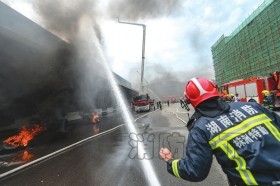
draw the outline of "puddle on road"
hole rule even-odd
[[[7,153],[3,155],[0,155],[0,172],[4,172],[4,170],[1,170],[2,168],[9,167],[17,165],[20,165],[31,161],[35,159],[35,155],[33,154],[31,149],[27,149],[23,150],[20,150],[16,152],[11,153]]]

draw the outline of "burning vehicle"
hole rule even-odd
[[[94,134],[96,134],[100,132],[100,118],[98,114],[96,113],[92,113],[91,116],[91,121],[93,124],[93,130]]]
[[[96,113],[92,113],[91,115],[91,119],[92,123],[99,123],[100,122],[100,118],[98,114]]]
[[[21,146],[26,147],[31,140],[36,136],[43,132],[45,129],[45,127],[39,124],[35,124],[34,126],[23,126],[19,133],[10,137],[9,137],[3,141],[3,146],[5,149],[12,148],[16,148]]]
[[[1,88],[0,95],[0,168],[3,162],[8,162],[7,157],[12,157],[14,153],[25,159],[32,156],[28,153],[30,149],[40,149],[40,154],[42,153],[41,148],[48,146],[46,148],[56,149],[59,145],[63,146],[92,135],[92,127],[94,127],[94,133],[114,127],[118,122],[121,123],[121,116],[108,116],[101,120],[110,124],[98,126],[100,120],[95,117],[96,123],[89,122],[88,116],[95,109],[105,110],[112,107],[116,108],[116,100],[111,91],[111,87],[103,65],[96,60],[89,60],[88,56],[92,55],[78,49],[81,45],[76,39],[64,40],[48,31],[1,2],[0,3],[0,54],[1,58],[0,63],[0,84]],[[126,100],[131,100],[131,85],[119,76],[119,85],[126,96]],[[111,118],[116,122],[109,122]]]

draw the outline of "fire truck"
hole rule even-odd
[[[229,82],[221,85],[221,90],[223,93],[226,92],[229,94],[235,95],[238,94],[238,96],[242,102],[256,102],[260,104],[263,104],[263,96],[262,91],[265,90],[269,90],[273,97],[274,107],[280,107],[280,91],[279,76],[279,72],[274,72],[273,75],[266,77],[254,77],[246,79],[241,79]]]
[[[132,109],[136,111],[136,112],[145,111],[150,111],[150,109],[154,106],[154,102],[150,97],[148,94],[141,94],[137,96],[134,96],[131,104]]]

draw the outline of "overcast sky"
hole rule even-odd
[[[85,12],[89,12],[94,21],[98,23],[99,28],[106,55],[113,71],[133,83],[134,87],[137,87],[140,80],[143,30],[140,26],[121,24],[117,22],[117,16],[122,21],[144,24],[146,25],[145,64],[145,70],[144,77],[148,83],[161,82],[167,80],[176,80],[186,82],[189,78],[201,76],[214,79],[214,72],[211,51],[211,47],[222,34],[228,35],[265,0],[158,0],[104,0],[100,1],[86,0],[74,1],[60,0],[45,0],[43,4],[41,0],[1,0],[35,22],[48,29],[67,40],[69,40],[66,34],[62,35],[59,29],[45,20],[49,17],[63,24],[66,17],[80,16],[82,14],[76,14],[72,12],[76,7]],[[58,17],[60,12],[63,12],[63,19]],[[47,7],[47,12],[43,11],[42,7]],[[86,10],[90,5],[95,7]],[[54,6],[48,6],[55,3],[58,4]],[[79,3],[84,4],[84,6],[78,6]]]

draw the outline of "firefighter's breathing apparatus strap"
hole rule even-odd
[[[189,131],[192,129],[195,124],[196,121],[202,116],[199,112],[195,111],[195,112],[191,117],[187,123],[186,126]]]

